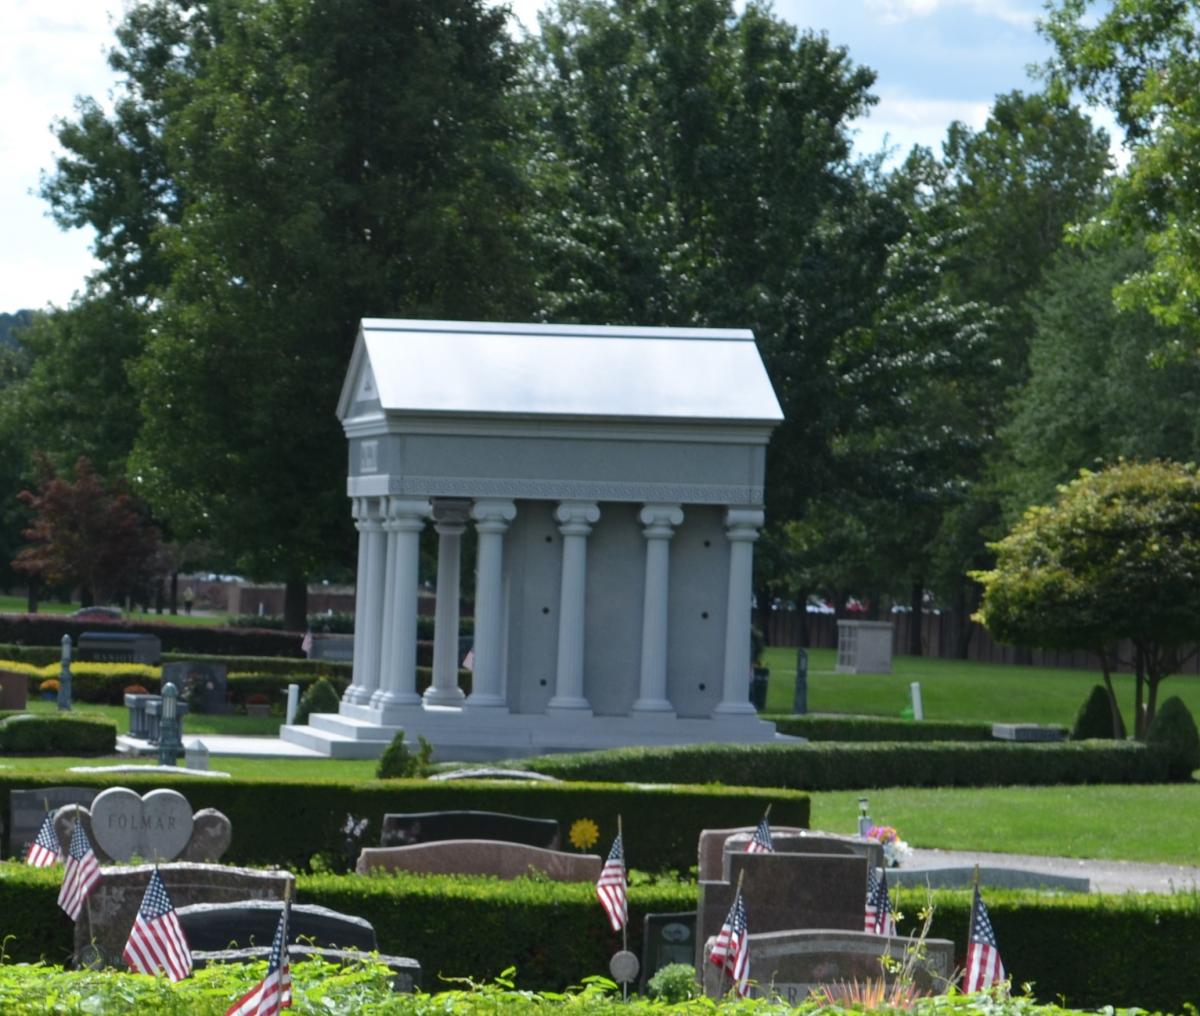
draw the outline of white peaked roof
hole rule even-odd
[[[346,421],[356,402],[377,399],[383,412],[413,413],[720,421],[773,424],[782,419],[781,410],[750,330],[517,324],[364,318],[338,406],[338,417]]]

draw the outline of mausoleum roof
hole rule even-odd
[[[356,405],[374,401],[385,414],[606,418],[773,424],[783,415],[750,330],[518,324],[392,319],[364,319],[338,407],[342,421],[355,414]]]

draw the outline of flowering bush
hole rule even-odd
[[[912,853],[911,849],[906,842],[900,839],[898,833],[894,827],[873,825],[868,831],[867,836],[880,842],[882,846],[886,865],[890,867],[896,867]]]
[[[265,705],[269,704],[270,700],[267,695],[260,693],[253,693],[246,698],[246,703],[249,705]]]
[[[39,685],[39,691],[43,693],[53,692],[56,693],[60,690],[60,682],[56,679],[52,678],[42,681]]]

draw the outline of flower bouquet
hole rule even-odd
[[[885,865],[889,867],[897,867],[905,859],[911,855],[912,850],[906,842],[901,840],[895,828],[890,826],[872,825],[867,833],[868,838],[874,839],[880,842],[883,848]]]

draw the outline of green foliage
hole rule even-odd
[[[1095,685],[1080,708],[1070,734],[1071,740],[1101,739],[1114,739],[1112,712],[1108,693],[1102,685]]]
[[[311,684],[302,694],[299,701],[294,723],[298,725],[306,724],[311,713],[337,713],[340,705],[340,696],[328,679],[321,677]]]
[[[415,752],[410,750],[405,743],[405,731],[399,730],[380,758],[376,773],[378,779],[423,777],[429,774],[433,747],[423,736],[418,736],[418,748]]]
[[[602,842],[615,837],[618,814],[624,818],[628,864],[648,871],[686,870],[696,863],[697,842],[702,828],[755,825],[769,802],[773,805],[772,816],[782,824],[807,827],[809,811],[808,795],[780,789],[679,786],[634,787],[591,783],[553,784],[515,781],[335,780],[330,779],[290,780],[276,774],[264,779],[198,780],[161,774],[123,772],[115,776],[71,774],[71,784],[89,786],[125,785],[142,793],[159,786],[179,790],[195,809],[214,807],[229,817],[238,833],[224,861],[235,864],[281,864],[304,870],[314,854],[340,851],[344,841],[341,831],[347,813],[369,820],[369,829],[381,829],[384,813],[482,809],[557,820],[565,843],[567,830],[581,817],[598,823]],[[9,789],[62,785],[62,773],[32,774],[0,769],[0,816],[8,823]]]
[[[625,748],[585,753],[545,756],[519,761],[521,767],[571,780],[694,783],[717,782],[733,774],[742,785],[817,791],[902,786],[991,786],[1161,782],[1166,778],[1165,761],[1159,753],[1137,743],[959,743],[951,742],[863,743],[819,742],[793,745],[709,745],[651,748]]]
[[[131,620],[101,621],[57,615],[0,615],[0,642],[39,646],[59,646],[63,634],[70,634],[75,641],[85,631],[138,632],[152,634],[160,639],[165,653],[188,654],[182,658],[193,659],[193,654],[216,654],[234,656],[290,657],[302,659],[302,633],[239,629],[221,626],[172,624],[165,621]]]
[[[1164,749],[1168,756],[1168,777],[1175,780],[1190,780],[1194,771],[1200,768],[1200,738],[1195,721],[1190,711],[1180,698],[1173,696],[1165,701],[1150,725],[1146,737],[1148,745]]]
[[[673,963],[660,968],[647,982],[647,993],[649,997],[671,1005],[699,997],[703,992],[697,980],[695,968],[691,964]]]
[[[1162,462],[1123,462],[1097,473],[1085,472],[1061,489],[1053,506],[1030,508],[1008,536],[993,546],[997,554],[996,568],[975,575],[985,588],[980,617],[994,637],[1005,642],[1054,648],[1089,649],[1102,653],[1127,638],[1137,650],[1136,708],[1140,736],[1145,736],[1141,706],[1146,691],[1146,717],[1153,719],[1158,683],[1178,668],[1182,651],[1200,638],[1200,587],[1194,579],[1200,571],[1200,473],[1196,466]]]
[[[115,753],[116,729],[114,724],[62,715],[51,717],[19,714],[0,720],[0,753],[33,754],[102,755]]]
[[[914,720],[886,717],[819,715],[763,715],[762,719],[775,723],[777,731],[782,734],[804,737],[813,741],[867,742],[890,741],[898,742],[915,741],[992,741],[992,724],[983,722]]]

